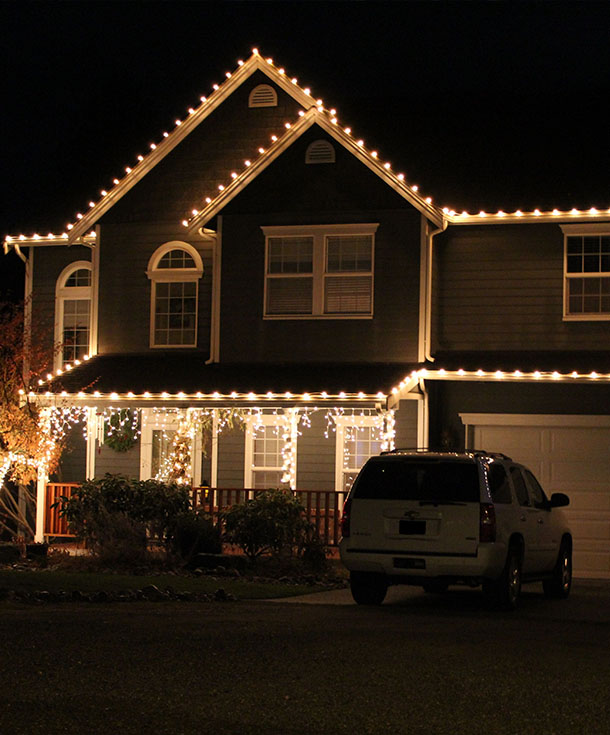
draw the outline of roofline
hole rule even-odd
[[[610,209],[599,209],[592,207],[587,210],[579,210],[575,208],[565,211],[554,209],[550,211],[541,211],[537,209],[531,212],[523,212],[519,210],[512,213],[507,213],[500,211],[493,213],[489,213],[482,211],[476,214],[466,212],[457,213],[444,207],[443,212],[447,221],[451,225],[519,224],[549,222],[594,222],[602,220],[610,220]]]
[[[367,151],[362,142],[354,140],[349,128],[344,129],[339,126],[335,117],[322,107],[312,106],[305,112],[301,112],[298,121],[293,124],[286,123],[287,132],[279,138],[254,161],[229,183],[221,189],[219,194],[200,211],[188,220],[183,220],[183,224],[190,232],[203,226],[215,216],[236,196],[247,187],[252,180],[275,160],[314,124],[318,125],[394,190],[429,219],[439,226],[443,225],[443,212],[432,204],[430,198],[425,199],[404,181],[404,175],[393,173],[390,164],[383,164],[377,160],[376,153]]]
[[[113,206],[137,183],[159,163],[186,137],[256,71],[260,70],[305,108],[311,107],[315,102],[310,95],[298,85],[296,79],[289,79],[282,68],[276,68],[271,59],[263,59],[255,49],[252,55],[247,61],[241,63],[235,73],[226,72],[226,80],[220,85],[215,85],[215,90],[208,98],[202,97],[198,108],[189,108],[189,115],[183,120],[177,120],[175,129],[170,133],[164,134],[165,138],[157,144],[151,144],[151,151],[145,156],[141,156],[138,163],[132,167],[126,167],[127,175],[108,192],[102,193],[102,197],[97,203],[91,202],[91,209],[76,223],[68,226],[70,230],[68,238],[71,243],[96,222],[99,218]]]

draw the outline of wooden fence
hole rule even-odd
[[[346,493],[321,490],[295,490],[293,492],[305,509],[306,518],[314,524],[322,542],[327,546],[337,547],[340,539],[340,517]],[[194,509],[202,509],[211,516],[214,522],[218,524],[219,512],[235,504],[243,504],[264,490],[236,488],[219,488],[197,487],[191,489],[191,504]],[[62,537],[71,537],[65,519],[60,516],[57,508],[52,507],[58,500],[60,496],[70,497],[73,489],[79,487],[79,483],[48,483],[46,489],[45,528],[45,536]]]

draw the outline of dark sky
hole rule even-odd
[[[61,230],[103,188],[192,106],[257,46],[337,111],[340,119],[438,203],[458,210],[610,207],[610,116],[605,108],[610,98],[610,3],[372,2],[6,2],[0,3],[3,113],[0,117],[2,186],[0,235]],[[1,259],[0,272],[8,275],[10,258]]]

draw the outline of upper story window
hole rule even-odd
[[[266,240],[265,293],[264,313],[267,318],[369,318],[373,315],[374,235],[378,224],[359,224],[355,225],[334,225],[279,227],[262,227]]]
[[[59,276],[56,286],[56,303],[55,338],[60,347],[56,360],[56,367],[61,367],[67,363],[72,363],[90,353],[91,321],[91,296],[92,292],[91,283],[91,263],[87,261],[77,261],[66,267]]]
[[[253,108],[258,107],[276,107],[278,103],[277,94],[276,90],[272,86],[265,84],[260,84],[252,89],[249,96],[249,107]]]
[[[151,310],[150,347],[195,347],[197,343],[198,301],[198,284],[203,272],[203,264],[199,253],[188,243],[173,241],[165,244],[156,250],[149,262],[147,274],[151,281]]]
[[[333,146],[329,141],[322,139],[313,141],[306,149],[305,160],[305,164],[312,164],[335,163],[335,150]]]
[[[565,238],[565,256],[564,315],[566,319],[579,320],[610,320],[610,224],[576,225],[567,225],[562,227]]]

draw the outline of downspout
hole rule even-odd
[[[222,250],[222,216],[219,215],[217,219],[217,233],[213,250],[211,311],[210,330],[210,345],[209,358],[204,364],[219,363],[220,321],[221,270]]]
[[[446,230],[449,222],[443,217],[442,226],[434,230],[426,232],[426,247],[425,254],[426,263],[425,286],[424,330],[423,360],[429,362],[434,362],[434,358],[431,355],[431,324],[432,292],[432,275],[433,253],[433,238],[438,234]]]

